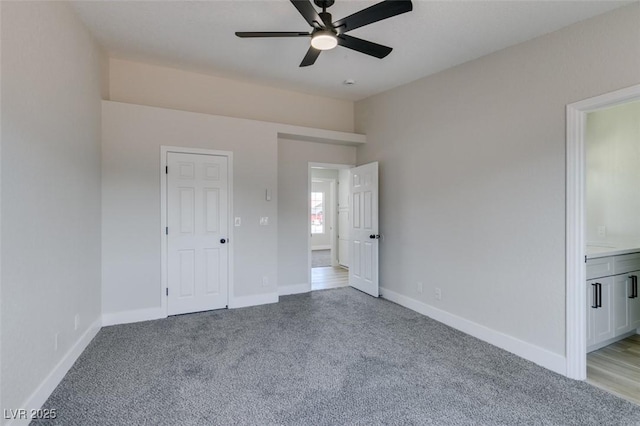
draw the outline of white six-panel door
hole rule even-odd
[[[228,304],[228,158],[224,156],[168,152],[167,157],[167,262],[168,314],[172,315],[223,308]]]
[[[379,297],[378,266],[378,247],[379,243],[378,216],[378,163],[375,162],[350,169],[350,213],[351,221],[350,225],[349,284],[353,287],[375,297]]]

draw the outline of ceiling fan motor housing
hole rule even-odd
[[[330,7],[334,4],[334,0],[314,0],[314,3],[319,7],[323,9],[329,8]]]

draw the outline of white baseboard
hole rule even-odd
[[[439,309],[419,301],[384,288],[379,288],[382,297],[452,327],[521,357],[562,375],[567,373],[565,357],[479,324]]]
[[[278,287],[278,295],[281,296],[296,294],[305,293],[311,291],[311,286],[307,283],[298,284]]]
[[[95,320],[63,357],[36,389],[19,408],[25,408],[28,415],[32,410],[40,409],[88,345],[101,329],[101,318]],[[31,419],[13,419],[6,423],[7,426],[28,425]]]
[[[241,308],[266,304],[277,303],[279,299],[278,293],[277,292],[273,293],[269,293],[250,296],[235,297],[229,300],[229,309]]]
[[[155,308],[151,308],[134,310],[103,314],[102,319],[102,325],[106,326],[131,323],[159,319],[167,317],[166,313],[160,306]]]
[[[315,250],[329,250],[331,249],[331,245],[319,245],[317,246],[312,246],[312,251]]]

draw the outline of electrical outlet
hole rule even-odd
[[[441,300],[442,299],[442,295],[441,290],[440,288],[435,288],[434,291],[435,295],[435,299],[437,300]]]
[[[260,220],[260,225],[265,226],[269,224],[269,218],[267,217],[261,217]]]
[[[423,293],[423,283],[421,282],[417,282],[417,289],[418,293]]]
[[[263,276],[262,281],[262,285],[263,287],[267,287],[269,284],[269,278],[267,276]]]
[[[606,238],[606,227],[605,225],[602,225],[598,226],[598,231],[597,229],[598,237]]]
[[[54,336],[54,351],[56,352],[58,351],[59,339],[59,333],[55,333]]]
[[[74,330],[78,330],[80,323],[80,318],[79,314],[76,314],[74,318]]]

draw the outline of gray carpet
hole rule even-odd
[[[640,408],[582,382],[572,381],[391,302],[367,296],[349,287],[284,297],[277,304],[180,316],[161,320],[103,328],[42,408],[57,409],[58,419],[42,423],[72,425],[230,425],[333,425],[411,424],[452,425],[612,425],[640,423]]]
[[[312,250],[312,268],[321,267],[326,267],[331,266],[331,250]]]

